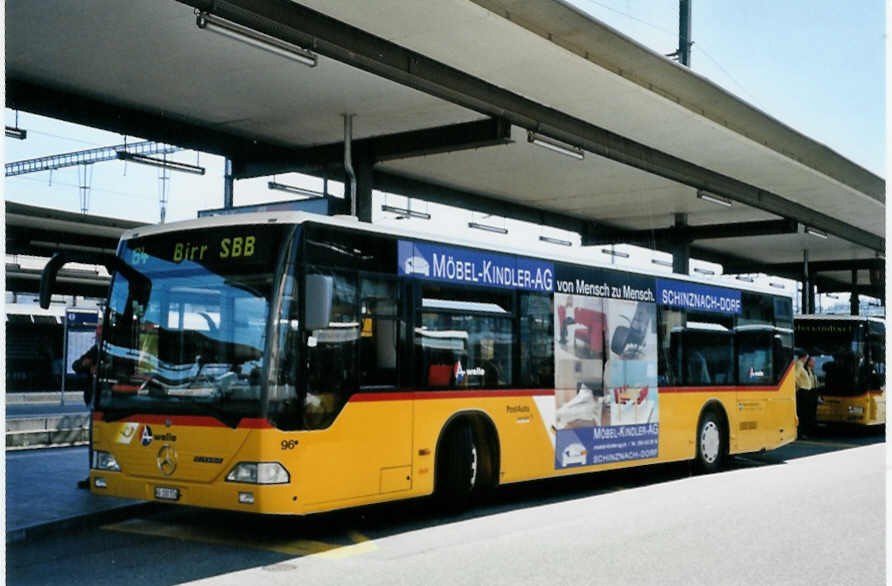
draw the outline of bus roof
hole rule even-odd
[[[583,248],[566,249],[562,254],[553,254],[498,244],[489,244],[447,236],[437,237],[433,235],[391,226],[384,226],[362,222],[351,216],[326,216],[303,212],[261,212],[241,214],[219,215],[150,226],[143,226],[124,232],[121,237],[122,242],[133,238],[172,232],[214,227],[245,225],[288,224],[314,223],[351,229],[377,234],[393,236],[516,255],[635,273],[649,276],[700,283],[736,290],[756,292],[778,297],[793,298],[793,293],[787,293],[748,283],[729,283],[723,280],[697,277],[672,273],[668,274],[642,267],[594,261],[588,251]]]
[[[831,315],[827,314],[796,314],[793,320],[813,320],[836,321],[871,321],[885,324],[884,323],[884,318],[872,316]]]

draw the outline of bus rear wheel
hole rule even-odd
[[[695,463],[698,472],[705,473],[715,472],[721,469],[724,463],[725,455],[727,449],[723,424],[719,416],[713,411],[707,411],[701,418],[697,434],[697,449]]]
[[[468,507],[479,481],[478,466],[478,450],[472,426],[466,422],[460,422],[449,426],[445,432],[438,449],[436,473],[436,496],[441,505],[450,512],[458,512]]]

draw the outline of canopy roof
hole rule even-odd
[[[801,263],[804,251],[843,283],[851,279],[850,269],[879,266],[875,256],[884,248],[885,181],[693,73],[558,0],[378,0],[372,4],[345,0],[247,0],[170,2],[94,0],[79,2],[9,0],[6,5],[7,106],[230,157],[238,178],[296,170],[318,174],[341,172],[344,113],[353,113],[356,150],[372,157],[375,188],[578,230],[587,242],[626,241],[659,246],[678,214],[686,214],[692,230],[693,254],[749,273]],[[197,28],[194,7],[313,50],[320,58],[313,68]],[[527,141],[530,129],[586,150],[584,160],[566,157]],[[733,203],[729,208],[696,198],[698,188],[722,196]],[[805,234],[804,226],[818,228],[828,239]],[[861,270],[859,282],[870,284],[868,272]]]

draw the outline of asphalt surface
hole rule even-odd
[[[885,584],[885,443],[882,435],[845,432],[800,441],[771,453],[735,458],[729,471],[709,476],[691,476],[686,465],[670,465],[501,487],[493,499],[459,516],[444,516],[427,500],[389,504],[303,518],[261,517],[178,507],[133,514],[86,529],[60,531],[32,541],[7,545],[7,579],[9,584],[39,584],[55,582],[64,575],[68,584],[166,584],[196,581],[200,583],[339,584],[360,581],[365,584],[559,584],[577,582],[592,584]]]
[[[100,522],[106,519],[116,518],[114,514],[117,510],[127,511],[140,501],[92,495],[88,490],[77,488],[78,481],[86,479],[88,472],[88,447],[84,447],[54,448],[7,452],[5,457],[6,469],[5,490],[7,543],[28,540]]]
[[[311,555],[195,582],[202,584],[248,583],[283,584],[341,584],[347,576],[362,576],[363,585],[412,584],[422,580],[436,583],[505,585],[530,584],[651,584],[687,586],[693,584],[850,584],[869,585],[885,583],[884,554],[884,446],[876,445],[800,458],[786,463],[739,469],[722,474],[684,478],[587,497],[570,499],[402,532],[375,540],[375,549],[337,559]]]

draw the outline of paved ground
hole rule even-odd
[[[19,451],[6,453],[6,519],[7,543],[28,539],[68,527],[73,527],[98,520],[104,516],[111,519],[116,511],[123,512],[140,501],[91,495],[88,490],[77,488],[78,481],[86,478],[88,473],[88,447],[75,447]]]
[[[38,540],[8,545],[7,576],[10,584],[46,584],[64,577],[68,584],[125,584],[137,586],[200,580],[207,583],[322,584],[451,584],[653,584],[657,585],[730,584],[874,585],[884,583],[884,506],[885,446],[880,435],[802,441],[769,454],[736,459],[729,471],[709,476],[689,476],[684,466],[663,466],[502,487],[494,500],[459,516],[443,516],[433,505],[415,501],[342,511],[308,518],[268,517],[170,506],[77,531],[56,532]]]

